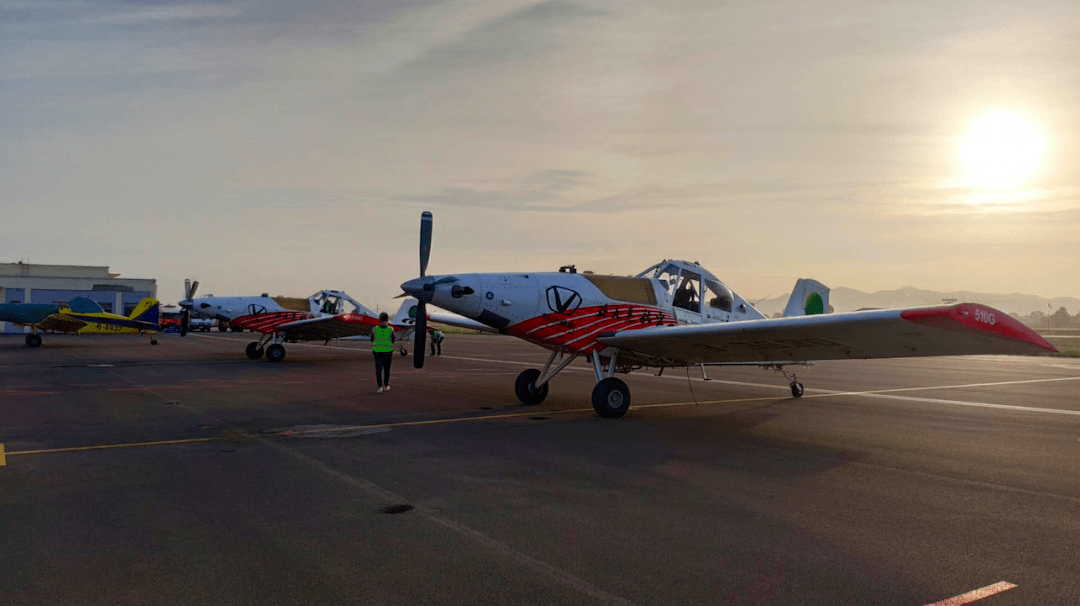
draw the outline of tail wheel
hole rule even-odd
[[[804,388],[802,384],[797,382],[793,382],[790,387],[793,398],[801,398],[804,392]]]
[[[536,369],[528,369],[519,374],[515,382],[515,394],[522,403],[529,406],[540,404],[546,398],[549,388],[549,383],[545,383],[538,388],[535,385],[536,380],[540,377],[541,372]]]
[[[285,356],[285,348],[279,344],[274,344],[266,348],[265,355],[267,360],[273,362],[279,362],[283,360]]]
[[[246,350],[246,354],[248,358],[252,360],[256,360],[262,357],[264,352],[263,348],[259,347],[259,342],[252,342],[247,345]]]
[[[42,344],[42,340],[40,336],[36,334],[28,334],[25,339],[26,345],[31,348],[38,347]]]
[[[630,406],[630,393],[627,385],[620,378],[608,377],[597,383],[592,393],[592,404],[597,414],[604,418],[619,418],[626,414]]]
[[[403,358],[404,357],[408,355],[408,350],[405,348],[401,348],[400,350],[400,354]]]

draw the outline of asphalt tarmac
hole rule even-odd
[[[249,335],[213,333],[158,338],[45,336],[45,346],[30,350],[17,335],[0,339],[0,604],[59,604],[931,604],[1079,604],[1080,593],[1080,359],[1044,357],[973,357],[824,363],[796,371],[807,392],[794,400],[783,378],[757,368],[710,368],[705,382],[699,369],[628,375],[634,409],[621,420],[598,419],[588,402],[595,378],[582,360],[554,378],[547,402],[526,409],[513,397],[513,379],[524,368],[543,366],[545,351],[508,337],[447,335],[442,355],[416,371],[410,358],[395,357],[391,392],[377,395],[368,343],[290,344],[285,362],[248,361],[242,352]]]

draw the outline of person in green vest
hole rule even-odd
[[[442,331],[436,329],[430,331],[430,340],[431,356],[441,356],[441,344],[444,338]]]
[[[377,393],[383,393],[390,390],[390,370],[393,357],[394,345],[394,329],[388,325],[388,315],[385,311],[379,314],[379,324],[373,328],[371,333],[372,349],[375,360],[375,368],[378,387]]]

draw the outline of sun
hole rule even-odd
[[[966,170],[969,186],[983,188],[1005,188],[1018,186],[1031,176],[1039,164],[1045,143],[1042,134],[1021,116],[1012,112],[1001,111],[985,115],[976,122],[962,143],[961,160]]]

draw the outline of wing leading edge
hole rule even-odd
[[[1023,354],[1057,352],[1050,343],[1009,315],[984,305],[965,303],[955,305],[806,316],[738,322],[644,328],[600,335],[598,341],[655,365],[674,365],[735,362],[758,362],[767,363],[827,360],[991,354]]]

